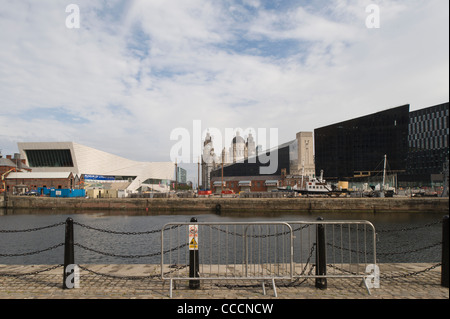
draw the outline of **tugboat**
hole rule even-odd
[[[322,169],[320,178],[313,178],[305,183],[303,181],[303,174],[302,179],[301,185],[304,187],[299,187],[297,184],[292,187],[278,187],[278,191],[290,191],[299,193],[303,195],[330,195],[334,192],[333,187],[324,180],[323,179],[323,171]]]
[[[332,189],[332,187],[329,183],[328,185],[324,179],[323,181],[323,170],[321,170],[321,175],[319,179],[317,178],[313,178],[309,181],[305,183],[304,187],[299,188],[296,184],[293,188],[293,190],[304,195],[319,195],[326,194],[331,195]]]
[[[324,181],[313,178],[311,181],[307,182],[307,184],[305,188],[301,189],[296,189],[294,185],[294,190],[302,194],[312,195],[317,194],[331,194],[332,190],[332,187]]]

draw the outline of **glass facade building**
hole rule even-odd
[[[314,134],[316,175],[323,169],[325,179],[332,181],[347,180],[357,176],[367,176],[372,175],[387,154],[390,170],[399,173],[405,172],[408,149],[409,104],[384,111],[335,124],[315,129]]]
[[[184,169],[180,167],[177,167],[176,178],[178,183],[186,184],[187,182],[187,171]]]
[[[430,174],[442,174],[444,162],[448,161],[449,149],[448,141],[449,131],[449,103],[442,104],[419,110],[410,112],[408,143],[407,174],[404,179],[411,182],[418,181],[426,183],[430,180]]]
[[[384,158],[386,154],[388,174],[396,177],[389,183],[402,187],[429,186],[436,180],[442,177],[444,164],[448,163],[449,151],[448,146],[449,124],[449,102],[410,112],[410,104],[396,107],[372,114],[315,129],[314,134],[314,142],[309,143],[314,145],[314,167],[316,176],[320,176],[323,169],[323,178],[330,182],[345,181],[361,182],[372,178],[372,181],[382,179]],[[301,168],[308,152],[300,152],[301,147],[307,150],[309,144],[300,145],[299,141],[302,137],[298,135],[296,139],[281,145],[272,151],[278,162],[276,171],[273,175],[281,175],[282,170],[286,169],[286,174],[301,174]],[[223,177],[240,176],[261,176],[261,167],[268,166],[264,159],[257,155],[256,159],[252,158],[224,166],[223,171]],[[222,173],[220,166],[211,172],[211,177],[220,177]]]
[[[370,176],[379,173],[384,155],[387,155],[389,173],[396,173],[399,186],[425,186],[431,184],[431,175],[437,175],[442,174],[444,162],[448,162],[449,108],[449,102],[416,111],[409,112],[409,104],[395,108],[316,129],[314,133],[316,175],[321,170],[323,170],[325,179],[332,181],[341,180],[348,180],[364,176]]]

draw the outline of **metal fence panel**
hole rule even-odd
[[[376,265],[376,233],[373,224],[367,221],[336,221],[301,221],[287,222],[292,226],[294,235],[293,244],[293,257],[294,265],[293,277],[297,278],[312,277],[310,278],[325,277],[359,277],[363,278],[367,276],[366,269],[368,265]],[[325,276],[321,275],[316,275],[313,268],[317,264],[316,255],[314,252],[317,249],[316,240],[317,225],[323,225],[325,232],[325,240],[327,272]]]
[[[192,223],[170,223],[165,225],[161,232],[161,276],[163,280],[168,279],[172,282],[174,280],[234,279],[271,280],[275,291],[275,280],[282,279],[294,281],[303,278],[361,278],[370,293],[366,280],[370,275],[369,270],[376,266],[376,235],[374,226],[369,221],[327,221],[266,222],[240,223],[236,222],[195,223],[197,235],[196,239],[198,264],[198,269],[192,269],[189,244],[193,237],[189,235]],[[321,254],[326,258],[326,272],[317,272],[317,230],[319,226],[324,230],[324,247],[327,252]]]
[[[255,279],[290,279],[292,272],[292,229],[289,224],[282,222],[266,222],[244,223],[234,222],[226,223],[220,222],[204,223],[195,223],[198,227],[198,235],[199,277],[190,277],[187,265],[189,265],[189,226],[194,223],[169,223],[164,226],[161,233],[161,273],[162,279]]]

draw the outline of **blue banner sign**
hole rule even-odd
[[[110,176],[96,175],[85,174],[84,177],[85,180],[103,180],[114,181],[115,179],[115,177],[114,176]]]

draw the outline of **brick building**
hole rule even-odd
[[[16,153],[13,158],[11,155],[7,155],[5,159],[0,153],[0,193],[3,193],[6,189],[6,176],[12,172],[23,171],[31,171],[31,169],[26,165],[26,161],[20,158],[20,154]]]
[[[20,158],[20,154],[16,153],[13,158],[11,155],[6,155],[8,156],[4,157],[0,154],[0,176],[13,169],[20,170],[31,171],[31,168],[28,167],[25,160]]]
[[[5,177],[6,185],[6,191],[11,194],[20,194],[27,191],[36,190],[40,188],[71,189],[77,188],[78,181],[78,177],[73,175],[71,172],[12,172]]]
[[[223,191],[232,191],[236,194],[244,191],[247,192],[266,192],[277,189],[280,177],[279,175],[267,175],[263,176],[237,176],[223,177]],[[212,193],[220,194],[222,189],[221,185],[222,181],[222,177],[212,177],[211,180],[211,187]]]

